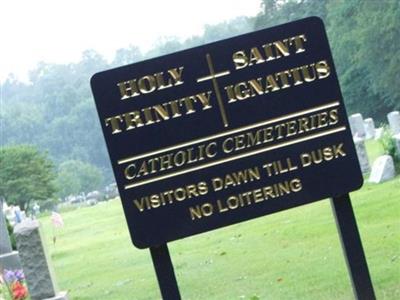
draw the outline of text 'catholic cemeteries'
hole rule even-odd
[[[308,18],[296,22],[240,36],[96,74],[92,79],[92,88],[133,243],[140,248],[159,245],[173,240],[333,196],[341,195],[361,187],[362,179],[323,23],[318,18]]]

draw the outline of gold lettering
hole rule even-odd
[[[305,51],[304,45],[303,43],[307,41],[307,40],[304,34],[300,35],[290,38],[290,43],[292,46],[294,41],[295,50],[296,48],[296,53],[300,53]]]
[[[200,101],[200,102],[203,106],[203,110],[209,109],[213,107],[210,104],[210,96],[212,92],[210,91],[206,92],[208,93],[201,93],[194,96]]]
[[[126,130],[130,130],[135,128],[138,127],[144,126],[144,124],[140,117],[140,113],[137,111],[133,111],[123,114],[123,115],[125,119],[126,126]]]
[[[265,58],[264,60],[260,52],[257,47],[252,47],[250,51],[250,58],[248,66],[250,66],[254,64],[259,64],[265,62]]]
[[[168,120],[169,118],[169,114],[165,104],[163,105],[165,106],[159,105],[152,106],[155,113],[156,122],[160,122],[162,118],[162,120]]]
[[[133,164],[130,164],[125,168],[124,173],[126,179],[130,180],[135,178],[136,176],[136,166],[133,162]]]
[[[229,98],[228,103],[236,102],[237,101],[234,90],[234,86],[232,85],[229,86],[226,86],[225,89],[227,93],[228,98],[228,100]]]
[[[167,88],[172,87],[173,84],[172,84],[171,80],[168,80],[168,84],[165,83],[164,74],[163,72],[160,72],[153,75],[155,76],[158,88],[158,90],[162,90]]]
[[[185,66],[182,66],[177,69],[178,68],[174,68],[170,70],[168,70],[168,72],[171,76],[171,77],[174,81],[173,85],[175,86],[180,85],[184,83],[182,79],[182,75],[184,67]]]
[[[303,77],[306,82],[311,82],[315,80],[316,78],[315,64],[310,64],[312,65],[307,65],[301,66],[301,69]],[[310,75],[309,71],[309,67],[310,67],[312,71],[312,75]]]
[[[147,94],[152,92],[156,90],[156,81],[154,76],[148,75],[139,79],[138,84],[139,87],[139,91],[143,94]]]
[[[233,138],[228,138],[224,140],[222,145],[223,147],[224,154],[225,153],[231,153],[234,149],[233,144],[234,146],[233,142]],[[231,146],[229,146],[229,143],[231,143]]]
[[[330,120],[329,121],[329,125],[334,125],[338,123],[339,119],[338,114],[338,110],[336,109],[334,109],[329,112],[329,116]]]
[[[291,69],[290,71],[292,74],[294,80],[294,84],[295,86],[298,85],[302,84],[303,82],[301,78],[299,70],[302,68],[293,68],[295,69]]]
[[[288,46],[288,39],[285,39],[281,41],[277,41],[272,44],[275,46],[275,51],[276,49],[277,54],[276,58],[280,58],[282,54],[284,56],[289,56],[290,54]]]
[[[248,66],[248,59],[244,51],[242,50],[234,53],[232,58],[235,65],[235,68],[236,70],[241,69]]]
[[[119,88],[121,96],[121,100],[123,100],[140,95],[137,88],[136,79],[134,79],[132,80],[126,81],[118,83],[117,85]]]
[[[182,75],[184,67],[182,65],[181,67],[168,70],[167,72],[170,77],[167,82],[164,76],[164,72],[158,72],[153,75],[147,75],[143,76],[138,79],[135,78],[133,79],[117,83],[121,96],[121,100],[123,100],[138,96],[141,94],[147,94],[153,92],[157,90],[161,90],[175,86],[183,84]]]
[[[123,122],[123,121],[120,115],[119,115],[105,119],[105,123],[107,127],[110,123],[111,124],[112,132],[112,134],[116,134],[121,132],[122,130],[120,128],[120,123]]]
[[[246,99],[250,97],[250,91],[251,90],[247,89],[247,85],[246,82],[241,82],[237,84],[236,84],[234,89],[236,96],[238,100],[242,100]]]
[[[182,116],[181,112],[180,114],[179,105],[178,107],[179,101],[177,100],[172,100],[174,101],[170,101],[169,103],[171,110],[172,114],[172,118],[176,118]]]
[[[327,62],[328,61],[322,60],[324,61],[317,62],[316,65],[315,65],[318,76],[318,79],[323,79],[329,76],[330,74],[330,68]]]
[[[261,95],[265,94],[262,86],[262,78],[258,78],[256,79],[252,79],[248,82],[250,86],[251,96],[253,97],[257,95],[255,94]]]
[[[278,77],[281,83],[281,89],[283,89],[287,88],[291,86],[288,81],[288,78],[292,76],[288,70],[282,72],[276,73],[276,78],[278,81]]]
[[[273,76],[274,75],[268,75],[266,78],[267,86],[266,84],[265,92],[268,92],[269,88],[271,92],[272,92],[280,90],[280,88],[278,84],[275,80]]]
[[[266,61],[270,61],[275,59],[275,55],[274,57],[272,50],[272,45],[274,44],[270,43],[268,44],[266,44],[261,47],[264,49],[264,50],[266,58]]]

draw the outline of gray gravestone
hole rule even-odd
[[[44,245],[39,222],[35,220],[26,219],[15,226],[14,231],[18,250],[19,250],[21,262],[23,267],[30,295],[32,300],[57,299],[67,299],[66,293],[57,293],[57,290],[54,277]]]
[[[21,269],[21,265],[19,259],[17,251],[13,251],[10,240],[5,217],[3,213],[3,202],[0,198],[0,270],[5,269],[12,270]]]
[[[371,174],[369,180],[369,182],[378,183],[380,183],[391,179],[395,177],[395,170],[393,160],[391,156],[389,155],[385,155],[378,157],[374,162],[372,168]]]
[[[388,122],[393,135],[396,135],[400,133],[400,112],[398,111],[391,111],[387,116]]]
[[[366,149],[365,144],[363,139],[359,138],[355,138],[354,141],[356,148],[357,155],[360,165],[362,173],[365,174],[369,172],[370,172],[370,166]]]
[[[364,123],[362,115],[359,113],[358,113],[350,116],[349,119],[350,127],[353,137],[361,138],[364,139],[366,135],[364,127]]]
[[[364,127],[366,135],[365,138],[368,139],[373,139],[375,136],[375,126],[374,122],[372,118],[368,118],[364,120]]]

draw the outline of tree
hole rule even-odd
[[[124,49],[125,48],[118,49],[115,54],[115,56],[111,64],[112,67],[118,67],[124,65],[131,64],[135,62],[139,61],[143,59],[143,56],[139,48],[135,46],[130,45],[129,47]]]
[[[398,87],[400,68],[400,50],[398,43],[400,36],[400,3],[396,1],[369,1],[353,0],[339,4],[333,0],[328,7],[328,18],[329,22],[328,33],[331,40],[333,52],[342,86],[344,96],[350,112],[360,112],[367,116],[371,116],[385,121],[387,112],[400,108],[400,91]]]
[[[373,117],[381,121],[386,120],[386,115],[389,111],[400,109],[400,90],[397,83],[400,79],[400,48],[398,44],[400,37],[400,1],[373,1],[351,0],[346,1],[324,0],[317,1],[313,0],[262,0],[262,11],[255,19],[255,30],[310,16],[318,16],[323,19],[326,27],[346,106],[349,114],[359,112],[366,116]]]
[[[60,164],[58,172],[57,181],[57,185],[59,188],[59,195],[62,197],[66,197],[70,195],[76,195],[82,192],[86,193],[95,190],[99,188],[103,182],[103,177],[101,171],[93,165],[77,160],[69,160]]]
[[[15,146],[11,146],[0,149],[0,195],[4,197],[8,203],[20,206],[21,209],[27,210],[31,201],[42,201],[53,197],[56,190],[54,183],[53,163],[48,159],[47,154],[39,152],[35,147],[27,145],[19,145]]]
[[[269,27],[274,26],[299,19],[311,16],[317,16],[326,21],[327,11],[326,7],[329,0],[317,0],[319,1],[311,0],[262,0],[261,6],[262,12],[256,17],[255,22],[255,29],[260,29]]]

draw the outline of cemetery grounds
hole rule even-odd
[[[188,238],[168,244],[181,293],[182,299],[354,299],[329,199],[318,202]],[[135,249],[131,242],[119,198],[93,206],[62,212],[65,224],[63,228],[53,229],[49,216],[45,215],[40,218],[45,233],[48,251],[51,256],[60,290],[68,290],[70,298],[75,300],[98,299],[161,299],[149,251]],[[394,179],[381,184],[370,184],[366,181],[362,189],[351,194],[353,204],[377,299],[400,299],[400,175]],[[382,153],[381,145],[375,141],[366,141],[370,163]],[[55,235],[56,243],[52,243]]]

